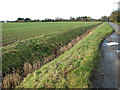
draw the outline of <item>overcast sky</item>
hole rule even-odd
[[[120,0],[0,0],[0,20],[15,20],[20,17],[23,18],[40,19],[40,20],[43,19],[47,18],[56,19],[54,18],[59,17],[65,19],[69,19],[71,15],[72,16],[74,17],[81,16],[89,16],[96,19],[100,18],[100,17],[105,15],[109,16],[114,9],[115,11],[118,7],[118,6],[117,2]]]

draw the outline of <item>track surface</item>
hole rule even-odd
[[[94,80],[94,84],[95,88],[119,88],[120,84],[120,70],[119,72],[120,64],[119,66],[120,62],[120,51],[119,53],[120,47],[120,26],[116,25],[118,24],[109,23],[115,31],[115,32],[112,33],[109,37],[105,38],[105,39],[102,44],[101,48],[102,52],[102,60],[100,62],[98,67],[99,67],[96,74],[96,79]],[[109,45],[113,43],[116,43],[116,45]]]

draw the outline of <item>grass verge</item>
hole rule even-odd
[[[116,21],[115,25],[116,24],[120,25],[120,21],[118,24]]]
[[[109,24],[108,23],[104,23],[96,29],[94,30],[88,35],[79,42],[71,49],[64,54],[63,54],[59,57],[55,59],[49,63],[48,63],[38,70],[36,71],[26,78],[25,79],[17,88],[87,88],[91,86],[92,86],[90,81],[90,77],[92,73],[92,69],[93,70],[96,63],[99,59],[99,46],[102,40],[103,40],[105,36],[111,34],[113,30]]]

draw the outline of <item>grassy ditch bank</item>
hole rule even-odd
[[[31,74],[27,76],[24,80],[17,88],[88,88],[91,83],[89,78],[90,78],[92,71],[93,70],[96,63],[99,59],[99,46],[101,42],[104,38],[107,35],[111,34],[113,30],[109,24],[108,23],[104,23],[85,37],[72,48],[65,53],[60,56],[49,63],[48,63],[38,70]]]
[[[45,34],[41,36],[39,36],[29,39],[18,42],[17,42],[14,44],[9,45],[5,47],[3,47],[3,51],[2,55],[3,59],[2,64],[2,72],[4,77],[3,80],[3,86],[7,88],[8,87],[13,87],[17,85],[21,82],[22,78],[29,74],[30,73],[38,69],[43,65],[50,61],[54,58],[61,54],[62,52],[57,50],[61,49],[60,48],[68,43],[73,39],[80,35],[81,35],[87,31],[88,30],[102,23],[95,23],[95,24],[81,27],[73,28],[72,29],[67,31],[67,30],[63,32],[60,31],[56,33]],[[64,51],[63,49],[62,51]]]

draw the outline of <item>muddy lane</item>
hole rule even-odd
[[[118,28],[118,25],[112,23],[108,23],[113,27],[113,29],[116,31],[114,32],[104,40],[101,47],[102,53],[102,59],[99,64],[98,67],[97,71],[95,75],[96,75],[96,78],[93,83],[95,88],[119,88],[119,80],[120,82],[119,75],[119,63],[120,51],[120,47],[119,49],[120,45],[119,46],[120,42],[120,35],[118,33],[120,28]]]

